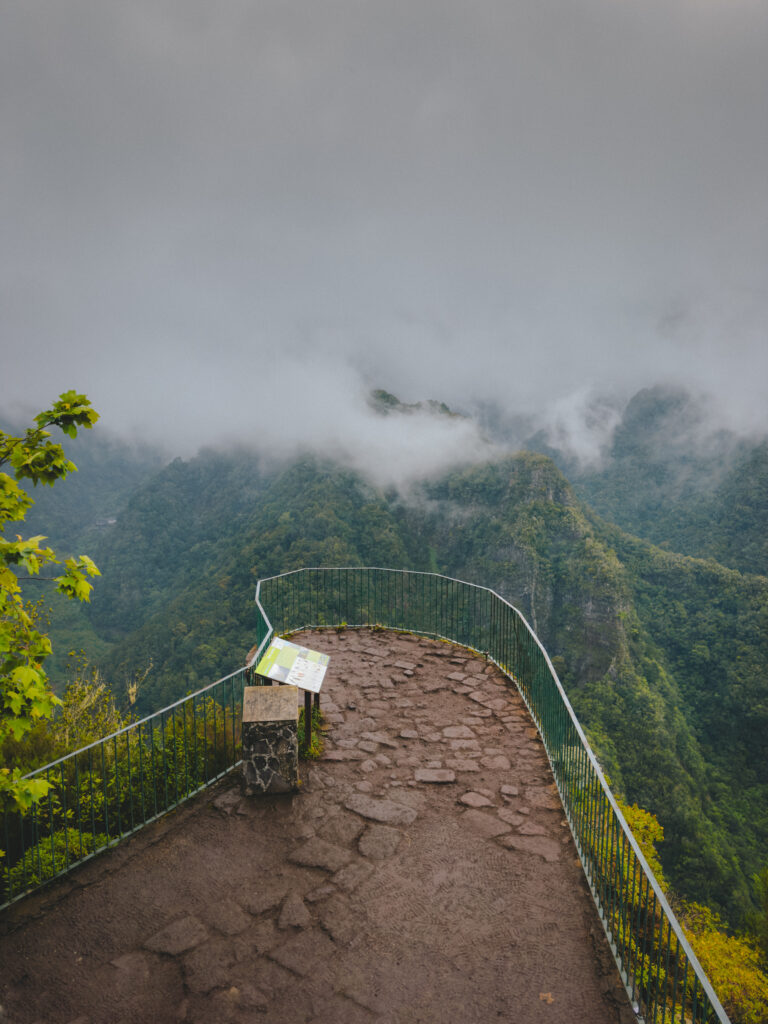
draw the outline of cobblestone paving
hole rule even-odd
[[[243,798],[234,777],[45,892],[20,903],[0,919],[0,1021],[93,1024],[136,1021],[397,1024],[516,1022],[625,1024],[633,1019],[597,919],[540,742],[520,699],[495,667],[455,646],[392,633],[323,631],[302,636],[302,642],[332,655],[322,703],[329,729],[322,761],[302,766],[303,785],[298,795]]]

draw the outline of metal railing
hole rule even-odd
[[[387,628],[448,640],[489,656],[517,687],[539,731],[598,913],[635,1012],[647,1024],[702,1024],[716,1021],[728,1024],[728,1018],[710,984],[622,814],[544,648],[521,613],[490,589],[434,574],[373,568],[312,568],[259,581],[255,598],[262,615],[267,608],[276,633],[334,626]]]
[[[62,874],[141,828],[225,774],[238,760],[243,668],[149,717],[30,773],[27,778],[41,779],[49,783],[46,796],[26,812],[10,811],[3,812],[0,845],[6,856],[0,863],[0,908]]]
[[[517,687],[541,735],[590,889],[623,981],[639,1019],[656,1024],[728,1024],[727,1017],[615,801],[547,655],[522,614],[492,590],[434,574],[374,568],[308,568],[259,581],[256,592],[258,648],[263,649],[272,634],[327,627],[366,627],[407,631],[449,641],[488,655]],[[150,716],[30,774],[50,782],[49,794],[28,813],[5,812],[0,842],[7,855],[0,863],[0,908],[119,841],[212,783],[240,762],[240,725],[246,669],[242,669]]]

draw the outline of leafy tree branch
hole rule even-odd
[[[42,545],[46,538],[40,535],[24,539],[20,534],[6,535],[7,525],[21,522],[34,501],[18,482],[23,480],[50,486],[77,468],[65,455],[61,445],[52,440],[47,427],[57,427],[68,437],[75,437],[79,428],[90,429],[99,417],[84,395],[68,390],[51,407],[35,417],[35,424],[18,437],[0,431],[0,751],[6,739],[20,740],[39,721],[50,717],[59,701],[50,688],[42,663],[51,652],[50,640],[38,627],[37,608],[24,600],[21,584],[28,578],[38,578],[44,566],[62,566],[62,571],[47,578],[66,597],[88,602],[92,587],[89,578],[99,575],[99,570],[88,556],[69,557],[61,561],[52,549]],[[1,764],[0,769],[0,801],[25,809],[45,795],[48,787],[44,781],[23,781],[20,769]]]

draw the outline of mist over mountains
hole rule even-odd
[[[678,891],[718,908],[733,922],[742,921],[752,905],[751,875],[761,868],[768,837],[768,716],[766,641],[768,634],[768,444],[711,426],[701,402],[679,389],[641,390],[626,405],[598,403],[594,453],[586,460],[554,444],[564,435],[557,424],[524,436],[527,450],[513,451],[532,424],[523,417],[504,418],[489,405],[472,417],[437,400],[406,403],[381,388],[368,398],[370,419],[385,426],[382,438],[411,438],[416,456],[399,475],[360,465],[345,449],[277,456],[251,444],[205,449],[189,460],[160,458],[159,452],[105,437],[80,435],[68,449],[81,468],[52,492],[39,491],[23,531],[47,533],[59,548],[92,554],[102,570],[89,610],[54,605],[52,678],[64,686],[68,651],[82,648],[119,695],[142,678],[134,711],[147,713],[238,667],[252,642],[254,588],[257,578],[308,565],[381,565],[444,573],[494,588],[523,611],[542,639],[618,793],[656,813],[667,831],[661,858]],[[418,475],[429,448],[418,437],[424,430],[442,454]],[[383,459],[383,445],[369,451],[370,460]],[[451,440],[473,437],[470,451]]]
[[[123,8],[90,0],[5,5],[0,46],[0,127],[4,144],[0,309],[3,356],[0,401],[37,411],[65,387],[77,386],[122,434],[159,442],[188,458],[202,446],[258,436],[272,449],[318,439],[326,451],[366,433],[366,395],[381,386],[410,404],[432,396],[454,407],[489,401],[523,416],[573,419],[573,402],[616,392],[623,398],[658,382],[714,394],[725,426],[766,429],[768,175],[766,6],[754,0],[688,0],[617,4],[612,0],[563,0],[513,7],[499,0],[468,6],[454,0],[394,2],[383,8],[350,0],[249,4],[228,0],[215,12],[198,0],[143,0]]]

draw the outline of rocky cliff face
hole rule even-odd
[[[625,622],[631,604],[623,567],[613,550],[598,537],[567,481],[547,457],[523,452],[517,456],[455,474],[430,488],[430,498],[439,502],[439,512],[433,513],[434,544],[453,575],[490,586],[522,611],[553,657],[567,655],[568,680],[578,688],[604,676],[627,646]]]

